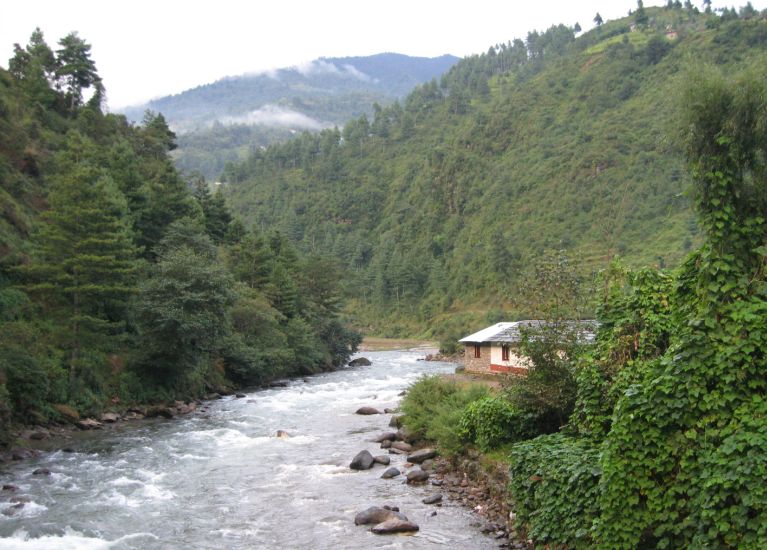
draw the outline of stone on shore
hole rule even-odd
[[[424,471],[419,468],[416,468],[408,472],[407,477],[407,483],[412,484],[423,483],[427,481],[429,477],[429,473]]]
[[[354,470],[366,470],[371,468],[375,462],[374,458],[370,452],[366,450],[362,450],[356,455],[351,462],[349,467]]]
[[[392,445],[392,441],[386,440],[382,442],[381,443],[380,447],[383,449],[390,449]]]
[[[101,415],[100,420],[101,422],[106,423],[113,423],[117,422],[120,418],[118,414],[111,412],[106,412]]]
[[[82,430],[100,429],[102,427],[102,423],[99,422],[92,418],[87,418],[76,422],[75,421],[75,425]]]
[[[437,454],[435,449],[426,448],[414,452],[407,457],[408,462],[419,464],[426,460],[435,458]]]
[[[352,367],[365,366],[369,366],[372,364],[370,360],[364,357],[354,359],[348,363],[348,366]]]
[[[408,520],[405,516],[398,512],[390,509],[374,506],[356,514],[354,521],[356,525],[379,524],[392,519],[401,519]]]
[[[356,411],[355,414],[362,415],[372,415],[383,414],[379,410],[373,407],[367,406],[363,406]]]
[[[377,463],[385,466],[390,464],[390,456],[386,455],[379,455],[374,457],[375,464],[376,463]]]
[[[442,502],[443,496],[442,494],[435,494],[424,499],[421,501],[425,504],[436,504]]]
[[[394,441],[391,445],[391,449],[396,449],[405,453],[410,453],[413,449],[412,445],[403,441]]]
[[[381,476],[381,478],[386,479],[390,479],[398,476],[401,474],[400,470],[395,467],[389,467]]]
[[[419,530],[419,526],[412,521],[400,519],[390,519],[374,526],[371,531],[376,534],[391,534],[415,532]]]
[[[402,421],[403,415],[393,415],[389,423],[389,427],[401,428],[400,427],[402,426]]]
[[[394,441],[396,437],[396,433],[394,432],[386,432],[377,436],[372,442],[381,443],[385,441]]]

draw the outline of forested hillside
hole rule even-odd
[[[148,113],[140,125],[132,125],[124,116],[103,113],[104,87],[90,55],[90,45],[74,32],[61,40],[54,51],[38,28],[24,47],[17,45],[7,68],[0,71],[0,445],[7,442],[10,421],[41,422],[138,403],[197,397],[207,391],[333,368],[345,361],[359,341],[359,335],[344,328],[339,319],[340,300],[336,261],[300,255],[286,239],[271,232],[244,231],[242,223],[233,219],[220,194],[211,194],[204,183],[184,181],[167,154],[175,147],[175,137],[161,114]]]
[[[211,181],[218,177],[226,162],[242,160],[250,150],[287,140],[297,132],[314,131],[339,126],[364,114],[371,114],[375,103],[387,105],[404,96],[418,85],[438,77],[459,60],[448,54],[435,58],[412,57],[392,52],[363,57],[321,58],[299,67],[284,68],[266,73],[229,77],[174,95],[156,99],[144,105],[128,108],[123,111],[130,120],[140,121],[146,109],[163,113],[171,128],[179,134],[178,149],[172,153],[177,167],[187,173],[198,172]]]
[[[380,331],[409,331],[425,322],[439,326],[441,313],[492,312],[504,307],[508,316],[525,313],[516,302],[515,287],[520,273],[545,249],[564,249],[584,274],[603,267],[617,253],[630,265],[674,266],[700,239],[687,194],[689,180],[677,138],[682,129],[674,106],[683,80],[703,64],[716,66],[725,74],[751,67],[763,73],[767,63],[767,23],[755,13],[704,13],[672,3],[666,8],[647,8],[624,19],[605,23],[577,38],[573,29],[562,25],[490,48],[487,53],[461,60],[438,82],[422,85],[402,101],[346,125],[342,131],[328,130],[253,153],[246,162],[229,166],[224,175],[229,202],[249,225],[277,228],[304,252],[331,253],[341,259],[352,279],[347,291],[356,299],[362,322]]]

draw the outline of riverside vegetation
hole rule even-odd
[[[640,25],[633,14],[580,34],[560,24],[461,60],[440,79],[416,88],[406,99],[335,129],[303,135],[285,144],[253,152],[245,162],[231,164],[224,172],[225,192],[247,225],[276,227],[304,253],[319,251],[335,255],[349,272],[348,295],[362,326],[379,335],[433,337],[448,345],[479,325],[532,315],[518,300],[520,275],[544,249],[564,249],[584,276],[605,267],[616,253],[630,266],[675,266],[703,240],[699,225],[690,210],[690,181],[681,147],[669,138],[680,124],[675,107],[687,73],[702,64],[714,64],[726,74],[767,65],[767,25],[753,9],[709,14],[673,3],[667,8],[646,8]]]
[[[54,52],[37,28],[25,47],[17,45],[7,70],[0,69],[0,361],[0,445],[9,443],[12,422],[39,423],[140,403],[194,398],[214,389],[261,383],[277,377],[306,374],[330,369],[345,362],[361,338],[342,323],[341,271],[337,261],[317,255],[300,254],[280,233],[248,231],[231,214],[220,193],[211,193],[203,182],[184,180],[167,155],[175,146],[174,137],[162,115],[148,112],[140,125],[129,124],[123,116],[103,113],[105,92],[87,43],[74,32],[62,39]]]
[[[767,473],[767,420],[766,385],[767,245],[767,87],[762,73],[747,72],[734,78],[712,71],[690,78],[683,95],[681,140],[687,155],[697,216],[704,242],[673,271],[645,268],[633,271],[614,265],[603,274],[597,338],[593,346],[571,346],[566,324],[556,329],[561,314],[552,309],[551,337],[529,333],[522,346],[533,365],[528,377],[510,381],[504,390],[494,395],[430,377],[414,385],[403,402],[406,425],[439,443],[443,453],[455,457],[471,444],[510,464],[509,501],[516,514],[516,528],[542,544],[580,548],[735,548],[761,548],[767,545],[767,494],[762,483]]]

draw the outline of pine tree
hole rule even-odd
[[[43,299],[49,316],[59,321],[63,347],[67,350],[70,381],[75,379],[81,366],[83,351],[110,351],[118,345],[114,337],[120,332],[122,315],[128,298],[134,291],[135,252],[126,224],[126,201],[111,179],[89,162],[89,141],[73,131],[68,137],[68,148],[61,163],[69,169],[54,181],[49,198],[50,210],[44,214],[44,222],[34,240],[36,248],[32,261],[24,270],[30,279],[29,290]]]

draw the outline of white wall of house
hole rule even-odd
[[[516,354],[517,349],[515,346],[511,346],[509,353],[509,361],[502,361],[502,345],[494,343],[491,346],[491,354],[490,361],[492,365],[498,365],[508,367],[525,368],[529,368],[529,360],[526,358]]]

